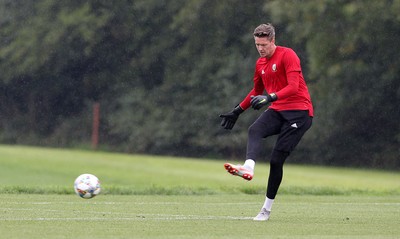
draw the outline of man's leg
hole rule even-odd
[[[279,151],[274,149],[271,155],[270,168],[266,197],[270,199],[274,200],[277,193],[283,177],[283,166],[286,159],[289,155],[290,154],[289,152]]]
[[[282,112],[281,114],[285,121],[283,125],[274,149],[271,155],[270,166],[270,171],[265,201],[263,206],[259,214],[253,220],[264,221],[269,219],[272,206],[283,178],[283,166],[286,159],[299,142],[304,134],[311,126],[312,122],[312,118],[308,116],[308,111],[288,111],[286,112]]]
[[[273,203],[283,177],[283,165],[286,159],[289,155],[289,152],[278,151],[274,149],[271,155],[270,168],[270,172],[268,182],[266,197],[263,205],[258,215],[253,219],[256,221],[265,221],[269,219]]]
[[[263,148],[263,144],[262,143],[265,138],[269,136],[275,135],[279,133],[283,124],[282,119],[279,114],[275,111],[271,110],[267,110],[261,114],[259,118],[249,127],[248,132],[248,139],[247,146],[246,159],[252,159],[255,161],[259,159]]]
[[[244,165],[236,165],[228,163],[225,163],[224,166],[227,171],[233,175],[242,177],[247,180],[251,180],[253,177],[254,168],[256,160],[259,159],[262,149],[262,140],[268,136],[278,134],[280,130],[282,124],[281,119],[278,113],[272,110],[267,110],[261,114],[259,118],[249,127],[248,134],[248,138],[246,160]]]

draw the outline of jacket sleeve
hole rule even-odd
[[[293,50],[289,50],[291,51],[286,52],[282,60],[285,68],[287,82],[287,86],[286,86],[277,92],[274,93],[277,95],[278,99],[283,99],[291,96],[296,94],[298,92],[301,75],[301,71],[300,60],[296,54]]]

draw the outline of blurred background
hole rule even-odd
[[[400,0],[354,1],[312,0],[308,1],[178,0],[160,0],[110,1],[0,0],[0,143],[58,147],[97,149],[117,152],[244,160],[248,127],[260,113],[251,109],[242,115],[232,131],[223,130],[220,126],[219,114],[229,111],[244,98],[251,88],[255,62],[258,56],[252,35],[254,28],[260,24],[270,22],[276,26],[276,44],[293,48],[299,56],[315,108],[314,123],[287,163],[330,165],[400,170]],[[274,143],[272,138],[265,141],[265,161]]]

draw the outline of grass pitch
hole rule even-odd
[[[258,212],[264,200],[265,187],[268,175],[268,164],[257,163],[255,177],[250,183],[224,172],[223,162],[209,160],[117,154],[76,150],[51,149],[0,145],[0,229],[2,238],[222,238],[400,238],[400,175],[396,172],[301,166],[286,164],[284,179],[272,212],[270,222],[255,222],[251,220]],[[73,183],[76,177],[83,173],[92,173],[99,177],[102,183],[102,194],[90,200],[81,199],[73,193]]]
[[[0,194],[0,222],[3,238],[141,238],[397,238],[400,234],[399,222],[400,208],[400,196],[388,196],[384,197],[374,196],[300,196],[286,195],[279,197],[275,205],[271,218],[268,222],[255,222],[251,220],[260,208],[261,196],[241,194],[235,195],[195,195],[187,196],[183,195],[173,196],[164,195],[160,196],[152,195],[104,195],[88,200],[81,199],[73,195],[46,195]]]

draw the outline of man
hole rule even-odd
[[[231,174],[241,177],[246,180],[253,179],[255,162],[260,159],[262,148],[262,140],[267,137],[273,135],[278,135],[276,143],[270,156],[270,170],[265,201],[260,213],[253,219],[257,221],[265,221],[269,219],[272,206],[283,176],[283,165],[286,159],[293,150],[307,130],[311,127],[313,114],[313,108],[309,93],[302,72],[299,58],[292,49],[275,45],[275,29],[270,23],[259,25],[253,32],[255,44],[260,56],[256,63],[255,71],[253,79],[254,85],[252,89],[239,105],[238,105],[231,111],[225,114],[219,115],[222,119],[221,126],[229,130],[233,128],[240,114],[250,107],[250,106],[257,111],[268,104],[271,104],[248,129],[248,137],[246,159],[244,165],[235,165],[228,163],[224,164],[225,169]],[[264,89],[268,95],[263,95]]]

